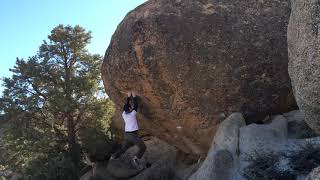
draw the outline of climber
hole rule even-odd
[[[121,149],[112,155],[110,159],[115,159],[117,158],[133,145],[137,145],[139,149],[139,150],[132,160],[134,165],[137,167],[141,168],[139,161],[142,157],[146,149],[146,147],[143,141],[138,135],[138,125],[136,117],[137,112],[138,108],[138,104],[136,94],[135,92],[128,92],[127,95],[127,100],[123,108],[123,111],[122,116],[125,123],[125,127],[124,140]],[[133,98],[133,101],[129,99]]]

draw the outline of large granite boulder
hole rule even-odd
[[[225,0],[216,1],[210,0],[197,1],[191,0],[150,0],[129,13],[119,25],[106,52],[102,68],[102,73],[106,92],[115,103],[118,110],[122,109],[127,90],[135,90],[140,94],[141,106],[139,119],[142,132],[154,135],[174,145],[188,153],[205,153],[209,148],[213,137],[207,134],[214,134],[218,124],[228,115],[237,111],[242,112],[247,119],[258,120],[271,113],[287,111],[294,102],[287,70],[287,50],[286,33],[290,10],[288,0],[270,0],[266,1],[246,0],[237,0],[233,1]]]
[[[306,123],[319,134],[320,132],[320,50],[319,52],[320,44],[320,39],[319,35],[320,31],[320,0],[304,0],[302,1],[292,1],[292,9],[289,26],[288,27],[288,41],[289,67],[289,72],[298,106],[304,111]]]

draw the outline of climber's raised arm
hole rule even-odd
[[[138,108],[138,102],[136,94],[136,92],[132,92],[134,106],[133,109],[134,110],[137,112]]]
[[[128,93],[127,91],[127,98],[126,103],[128,106],[130,102],[130,98],[132,94],[130,90]]]

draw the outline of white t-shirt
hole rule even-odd
[[[127,113],[124,111],[122,114],[123,120],[124,118],[125,126],[125,132],[130,132],[138,130],[138,126],[137,122],[136,117],[137,112],[135,110],[131,111],[133,112]]]

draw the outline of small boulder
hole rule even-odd
[[[305,180],[320,180],[320,166],[312,170],[312,173],[311,171]]]
[[[107,170],[106,165],[107,167],[106,162],[96,162],[91,170],[86,173],[85,174],[81,176],[80,180],[116,180]]]
[[[136,176],[130,179],[131,180],[151,180],[149,179],[155,180],[170,179],[174,176],[173,169],[176,163],[176,156],[177,152],[176,148],[157,138],[153,137],[149,140],[144,142],[146,143],[147,148],[143,158],[145,158],[147,163],[151,166],[144,170]]]
[[[219,127],[215,135],[212,146],[216,149],[223,149],[227,150],[233,154],[234,155],[236,155],[239,151],[238,147],[239,137],[239,131],[240,127],[245,126],[246,124],[244,119],[241,113],[233,113],[219,125]]]
[[[225,150],[213,150],[209,152],[206,158],[206,159],[201,166],[189,179],[190,180],[210,180],[215,179],[228,180],[232,180],[232,174],[230,170],[232,168],[233,164],[233,157],[231,153],[229,151]]]
[[[295,110],[284,114],[283,115],[288,121],[288,137],[291,138],[300,139],[305,138],[309,138],[317,136],[317,135],[307,124],[304,119],[305,119],[304,116],[303,112],[299,110]]]
[[[235,175],[235,166],[237,162],[236,157],[238,156],[239,150],[238,146],[239,144],[239,129],[243,126],[245,126],[245,121],[241,113],[233,113],[221,123],[219,127],[212,143],[212,146],[208,153],[206,158],[199,169],[188,179],[191,180],[221,179],[225,180],[232,179]]]
[[[275,116],[270,124],[252,124],[240,128],[240,137],[239,144],[240,152],[245,152],[253,155],[257,152],[266,152],[281,148],[282,145],[286,142],[287,138],[287,121],[283,116],[279,115],[278,115],[276,116]]]

